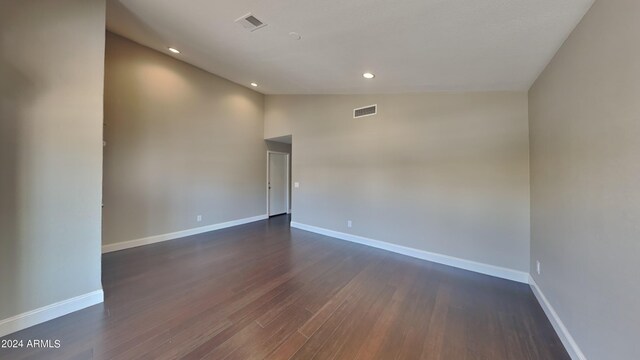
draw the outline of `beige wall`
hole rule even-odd
[[[265,106],[265,138],[293,134],[293,181],[301,184],[293,190],[293,221],[428,251],[522,271],[529,270],[529,195],[527,93],[475,93],[461,94],[294,96],[267,96]],[[352,109],[374,103],[379,105],[378,116],[352,119]],[[347,220],[353,220],[353,228],[347,228]]]
[[[60,0],[56,1],[0,1],[0,290],[0,320],[60,301],[101,289],[100,250],[102,159],[102,133],[105,7],[104,1]]]
[[[291,133],[295,119],[291,118],[287,113],[279,113],[286,110],[277,106],[270,106],[268,110],[269,111],[269,117],[265,115],[264,138],[267,139],[291,135]],[[269,103],[269,100],[277,101],[278,95],[267,95],[265,104]],[[265,113],[267,110],[265,106]]]
[[[531,164],[532,184],[532,236],[531,253],[532,275],[588,359],[640,359],[640,346],[637,340],[640,329],[640,211],[640,74],[640,2],[636,0],[598,0],[578,26],[530,91]],[[538,277],[534,267],[537,260],[541,261],[542,271]]]
[[[110,244],[265,214],[266,147],[263,138],[263,95],[108,32],[106,54],[105,112],[105,138],[104,217],[103,244]],[[202,222],[196,222],[197,215],[202,215]]]

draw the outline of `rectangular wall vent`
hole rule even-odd
[[[375,104],[373,105],[372,105],[360,108],[354,109],[353,113],[353,117],[356,118],[364,117],[369,116],[376,115],[377,113],[377,105]]]
[[[263,22],[254,16],[253,14],[249,13],[235,20],[235,22],[241,25],[246,29],[251,30],[249,31],[254,31],[267,25]]]

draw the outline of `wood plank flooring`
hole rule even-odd
[[[527,285],[481,275],[289,228],[287,215],[263,221],[182,239],[103,255],[103,284],[106,298],[104,303],[10,335],[3,339],[48,339],[61,341],[60,349],[0,349],[0,359],[386,359],[510,359],[570,359]]]

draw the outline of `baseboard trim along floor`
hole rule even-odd
[[[403,246],[359,236],[322,228],[292,221],[291,227],[335,238],[365,245],[433,262],[496,277],[523,283],[528,283],[529,278],[529,274],[525,272],[459,258]]]
[[[269,217],[265,214],[221,223],[219,223],[175,232],[158,235],[132,240],[111,244],[102,245],[102,253],[107,253],[160,242],[177,239],[198,234],[245,224],[266,219]]]
[[[573,360],[587,360],[587,359],[570,333],[556,312],[547,299],[542,291],[531,275],[529,278],[529,283],[533,292],[548,318],[567,351]]]
[[[20,314],[0,321],[0,337],[25,329],[30,327],[68,314],[79,310],[104,302],[104,297],[103,290],[102,289],[61,301]]]

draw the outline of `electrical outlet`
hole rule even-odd
[[[350,229],[352,226],[352,221],[350,220],[347,221],[347,225]]]
[[[540,261],[536,261],[536,266],[537,274],[540,275],[541,273],[541,266]]]
[[[197,215],[196,220],[198,221],[196,222],[201,222],[202,220],[202,215]]]

